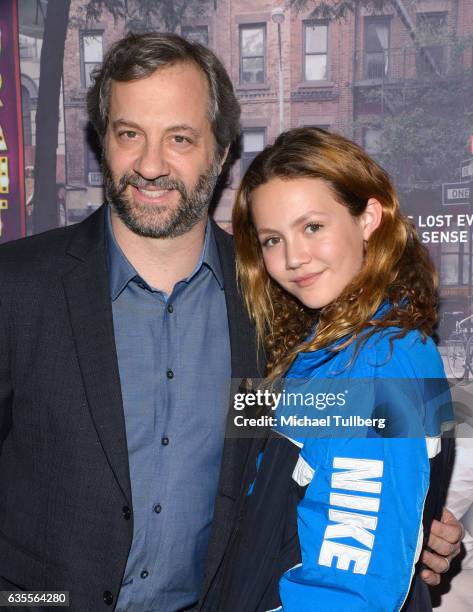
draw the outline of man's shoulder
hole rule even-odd
[[[64,253],[65,249],[77,226],[69,226],[51,230],[25,238],[22,238],[0,245],[0,262],[5,263],[11,260],[15,261],[19,258],[32,257],[44,258],[60,252]]]
[[[62,273],[66,259],[66,246],[73,232],[73,226],[49,231],[33,236],[13,241],[0,246],[0,285],[2,289],[2,302],[6,303],[10,298],[16,296],[21,300],[28,300],[33,294],[37,298],[49,289],[52,278]]]
[[[84,221],[76,225],[53,229],[33,236],[12,241],[0,246],[0,274],[4,277],[10,273],[14,275],[21,274],[35,275],[43,273],[50,269],[61,268],[63,263],[72,261],[68,254],[83,253],[93,244],[98,244],[98,237],[100,236],[101,214],[96,212]]]

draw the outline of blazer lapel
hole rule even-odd
[[[214,514],[214,521],[209,546],[205,578],[202,592],[201,607],[206,608],[206,597],[209,593],[214,578],[221,563],[231,535],[236,515],[237,500],[240,498],[245,468],[253,441],[249,439],[225,438],[218,490]],[[230,237],[214,224],[214,232],[219,253],[223,277],[228,319],[231,351],[232,387],[237,386],[235,379],[239,380],[246,377],[257,378],[263,376],[264,363],[257,363],[255,334],[237,287],[233,246]]]
[[[77,260],[77,265],[73,269],[63,276],[63,280],[76,349],[87,397],[89,410],[104,452],[127,502],[131,507],[131,493],[125,425],[120,382],[113,327],[113,319],[104,240],[104,206],[79,226],[68,248],[68,254]]]
[[[264,377],[265,362],[261,358],[259,364],[257,360],[255,329],[250,321],[240,293],[237,286],[235,260],[232,238],[212,221],[223,275],[230,337],[232,378],[255,377]]]

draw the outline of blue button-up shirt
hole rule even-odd
[[[169,612],[192,606],[197,600],[202,582],[222,453],[231,369],[228,324],[221,268],[211,224],[207,224],[203,251],[197,266],[188,278],[177,283],[170,295],[151,287],[141,278],[122,252],[114,237],[110,219],[107,214],[106,237],[114,327],[126,428],[133,504],[133,540],[117,605],[118,611]]]

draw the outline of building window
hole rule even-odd
[[[97,187],[101,187],[103,181],[100,163],[98,157],[100,146],[96,134],[91,130],[87,130],[85,138],[84,148],[85,152],[85,180],[86,184]]]
[[[459,257],[458,253],[442,253],[440,263],[440,281],[442,286],[452,286],[459,285]],[[464,280],[467,281],[467,278]]]
[[[24,145],[27,146],[32,145],[32,133],[31,110],[31,99],[30,94],[26,87],[21,86],[22,115],[23,129],[23,133]]]
[[[417,15],[417,38],[420,45],[416,57],[416,67],[418,75],[425,75],[432,74],[436,72],[443,74],[446,69],[446,51],[445,38],[447,22],[447,15],[444,13],[423,13]]]
[[[468,243],[441,243],[440,270],[440,283],[444,286],[456,286],[468,283],[468,272],[469,266],[468,257],[469,247]],[[461,231],[455,223],[452,227]]]
[[[325,124],[319,123],[312,121],[309,120],[305,121],[301,121],[298,126],[299,127],[317,128],[322,129],[326,131],[330,131],[330,124]]]
[[[366,152],[370,155],[375,156],[381,152],[381,136],[382,130],[378,127],[373,127],[372,126],[363,128],[363,147]]]
[[[83,87],[88,88],[91,84],[91,72],[102,63],[103,55],[103,38],[102,33],[92,32],[82,34],[80,38],[81,42],[81,69],[82,83]]]
[[[252,161],[260,151],[264,149],[266,137],[266,130],[263,128],[252,128],[250,129],[243,129],[242,138],[241,174],[243,176]]]
[[[201,26],[182,26],[181,31],[182,36],[188,40],[193,42],[197,42],[201,44],[207,48],[209,43],[208,28],[205,24]]]
[[[36,45],[36,40],[32,37],[27,36],[19,33],[19,38],[20,60],[37,60]]]
[[[258,24],[254,25],[246,25],[240,26],[240,82],[244,84],[260,84],[265,82],[265,32],[266,28],[264,24]]]
[[[389,56],[390,34],[390,17],[366,17],[364,22],[365,26],[365,50],[364,75],[366,79],[382,79],[388,76],[389,72]]]
[[[304,81],[310,81],[327,80],[328,76],[327,68],[328,66],[328,22],[308,21],[304,23]]]

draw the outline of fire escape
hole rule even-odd
[[[353,71],[354,71],[355,119],[361,113],[370,111],[382,115],[393,110],[393,96],[413,84],[422,76],[442,78],[444,58],[435,53],[432,47],[426,45],[419,30],[405,7],[403,0],[392,0],[392,4],[408,35],[409,43],[399,47],[391,46],[390,39],[389,16],[370,16],[370,22],[365,22],[365,34],[364,49],[355,51]]]

